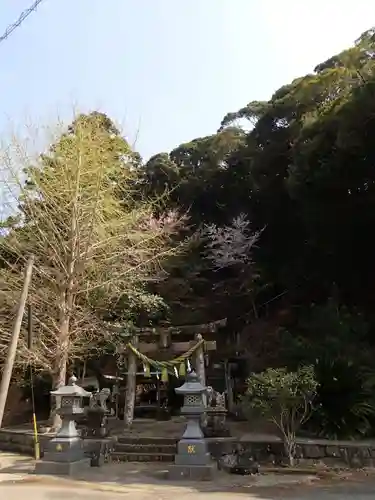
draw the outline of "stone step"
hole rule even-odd
[[[111,459],[116,461],[125,462],[165,462],[172,463],[174,460],[174,454],[168,453],[146,453],[130,452],[132,453],[126,452],[127,453],[115,451],[111,453]]]
[[[176,444],[164,444],[158,445],[147,443],[149,444],[131,443],[116,443],[115,448],[115,452],[130,453],[134,453],[157,454],[176,454]]]
[[[178,438],[158,437],[145,437],[133,436],[117,436],[117,443],[122,444],[127,444],[131,445],[136,444],[142,445],[161,446],[168,445],[172,446],[176,446],[179,439]]]

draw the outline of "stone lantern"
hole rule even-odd
[[[77,378],[73,376],[69,380],[68,385],[51,392],[52,397],[60,400],[60,406],[57,411],[62,420],[61,427],[57,432],[55,437],[49,441],[44,454],[43,459],[36,464],[35,472],[40,474],[69,475],[77,471],[90,467],[90,459],[85,456],[83,441],[76,427],[75,419],[83,414],[85,410],[83,403],[83,398],[91,398],[91,393],[76,385]]]
[[[169,477],[172,479],[182,479],[207,480],[211,479],[216,468],[216,464],[212,462],[202,430],[200,422],[202,416],[206,410],[204,402],[204,396],[206,393],[206,389],[200,382],[195,372],[191,372],[186,376],[186,381],[181,387],[176,389],[176,393],[184,396],[184,403],[180,413],[186,417],[187,423],[185,431],[177,446],[177,453],[175,457],[175,462],[169,471]]]

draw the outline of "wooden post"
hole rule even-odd
[[[195,352],[195,369],[197,374],[199,378],[200,383],[204,386],[206,386],[205,360],[204,359],[204,345],[202,344]],[[196,335],[196,340],[197,342],[201,341],[203,337],[202,337],[201,333]],[[204,401],[206,405],[206,395],[204,395]]]
[[[36,413],[35,400],[34,388],[33,371],[33,367],[31,362],[29,368],[30,382],[31,392],[31,396],[33,416],[34,443],[34,455],[36,460],[40,460],[40,446],[38,433]],[[32,350],[33,338],[32,339],[33,334],[32,329],[32,309],[31,304],[28,304],[28,339],[27,345],[30,352]]]
[[[125,398],[124,419],[124,423],[126,427],[131,427],[134,417],[136,391],[136,387],[137,357],[129,348],[128,355],[127,380]],[[138,336],[135,334],[132,338],[131,344],[136,348],[138,347]]]
[[[8,349],[7,357],[1,380],[0,389],[0,427],[1,427],[3,419],[7,397],[14,364],[23,317],[30,283],[32,274],[32,270],[34,262],[34,256],[31,256],[28,261],[25,272],[24,283],[19,303],[17,314]]]
[[[225,376],[227,395],[227,402],[228,408],[227,408],[230,413],[233,413],[234,407],[233,387],[231,373],[231,366],[229,362],[225,360]]]
[[[167,331],[161,331],[160,334],[160,347],[163,349],[167,349],[169,346],[169,332]]]
[[[160,385],[160,381],[158,377],[156,380],[156,391],[157,409],[157,413],[159,414],[161,410],[161,396]]]
[[[85,357],[83,364],[83,366],[81,374],[81,386],[83,386],[86,374],[87,362],[86,358]]]
[[[201,384],[206,387],[205,361],[204,358],[204,344],[203,344],[195,350],[195,370]],[[201,417],[201,424],[204,429],[207,425],[207,413],[204,413]],[[207,407],[207,393],[202,395],[204,405]],[[197,342],[201,341],[203,338],[201,334],[196,334],[195,338]]]

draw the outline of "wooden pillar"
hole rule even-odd
[[[195,354],[195,370],[201,384],[206,388],[206,375],[205,371],[204,348],[204,343],[198,348],[196,349]],[[204,413],[201,417],[201,424],[204,429],[207,425],[207,413]],[[207,394],[202,395],[204,404],[207,408]],[[203,338],[201,334],[196,334],[196,340],[197,342],[201,341]]]
[[[126,388],[125,400],[124,417],[124,423],[126,427],[131,427],[134,417],[136,390],[137,357],[129,348],[128,353],[127,381]],[[132,345],[136,348],[138,347],[138,335],[133,336],[131,341]]]
[[[204,345],[202,344],[195,352],[195,369],[197,374],[199,378],[200,383],[204,386],[206,386],[205,360],[204,357]],[[203,337],[202,337],[201,333],[196,335],[196,340],[197,342],[201,341]],[[207,400],[206,395],[204,395],[204,402],[206,405]]]
[[[200,347],[196,349],[195,354],[195,369],[198,376],[201,384],[206,387],[205,363],[204,358],[204,347],[202,344]],[[196,341],[198,342],[202,340],[202,335],[197,333],[196,337]]]
[[[156,393],[157,409],[159,412],[161,405],[161,396],[160,385],[160,381],[158,377],[156,380]]]
[[[170,342],[169,335],[168,331],[161,331],[160,334],[160,347],[163,349],[167,349],[169,346]]]
[[[233,387],[231,373],[230,363],[227,361],[225,363],[225,376],[227,395],[227,402],[228,408],[227,408],[230,413],[233,413],[234,408],[234,404]]]

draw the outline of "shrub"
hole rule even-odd
[[[283,440],[285,452],[288,458],[290,466],[294,464],[296,445],[296,435],[302,424],[308,420],[311,415],[313,400],[316,394],[317,385],[313,366],[303,366],[292,372],[284,368],[275,369],[270,368],[259,374],[252,375],[247,381],[246,402],[252,408],[257,410],[277,427]]]
[[[325,357],[316,361],[315,370],[318,383],[315,410],[309,425],[310,430],[326,438],[345,439],[364,437],[369,434],[375,417],[375,400],[374,396],[375,382],[374,374],[368,372],[347,359],[330,360]]]
[[[369,325],[363,315],[357,311],[338,304],[336,300],[330,299],[324,304],[310,306],[308,310],[301,310],[298,323],[288,330],[281,331],[281,355],[286,365],[292,370],[300,364],[313,365],[318,386],[316,399],[314,403],[314,413],[308,423],[308,430],[327,438],[354,438],[369,435],[375,418],[375,376],[371,372],[373,364],[373,349],[371,345]]]

